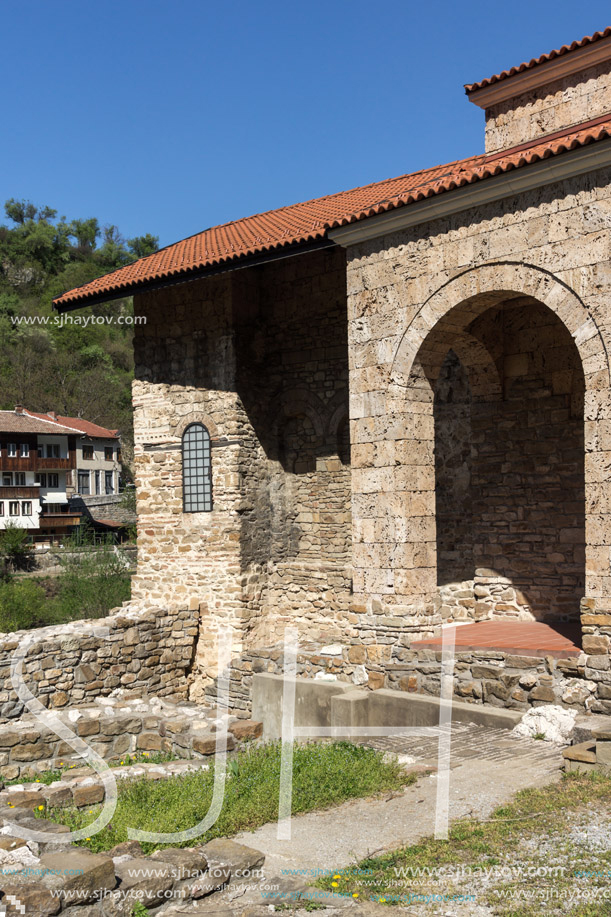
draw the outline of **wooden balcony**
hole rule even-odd
[[[13,499],[39,499],[40,493],[40,486],[0,486],[0,500]]]
[[[35,472],[48,470],[52,471],[67,470],[76,468],[76,454],[71,453],[68,458],[54,458],[40,457],[35,453],[31,453],[29,457],[25,458],[9,458],[3,455],[0,461],[0,467],[2,471],[10,472],[19,471],[31,471]]]
[[[69,513],[46,513],[39,518],[39,526],[41,530],[52,528],[64,528],[79,525],[82,514],[71,512]]]
[[[76,467],[76,457],[75,455],[68,458],[46,458],[36,457],[36,471],[52,470],[68,470]]]

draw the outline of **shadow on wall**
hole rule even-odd
[[[350,482],[350,459],[348,413],[348,360],[345,252],[335,251],[260,268],[242,277],[243,288],[235,315],[238,392],[245,414],[245,427],[252,433],[242,441],[239,462],[242,472],[243,498],[241,504],[241,563],[243,571],[292,564],[293,575],[292,588],[306,588],[307,577],[316,582],[317,571],[332,565],[345,571],[351,563]],[[326,574],[320,579],[321,589],[330,588]]]

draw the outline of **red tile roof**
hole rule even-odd
[[[118,431],[108,429],[80,418],[71,417],[54,414],[56,422],[70,428],[70,432],[80,432],[93,437],[110,439],[114,439],[118,438]],[[28,416],[38,418],[42,420],[52,421],[54,419],[48,414],[27,411]]]
[[[465,85],[465,90],[469,94],[483,88],[550,61],[605,38],[611,36],[611,26],[601,31],[597,31],[593,35],[585,37],[568,45],[564,45],[560,48],[532,59],[508,70],[504,70],[499,73],[475,83]]]
[[[611,113],[605,117],[497,154],[483,154],[264,213],[208,229],[57,297],[53,305],[62,310],[131,293],[148,285],[223,265],[231,265],[252,256],[284,248],[324,240],[329,230],[429,198],[539,161],[611,136]]]
[[[44,415],[32,415],[27,412],[19,413],[8,410],[2,410],[0,413],[0,432],[14,434],[25,433],[55,435],[73,435],[75,431],[66,427],[59,423],[52,420]]]

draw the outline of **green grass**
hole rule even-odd
[[[292,813],[296,814],[331,807],[351,798],[363,797],[395,790],[415,781],[414,775],[407,775],[395,761],[385,760],[384,755],[373,749],[344,742],[300,744],[294,747]],[[204,818],[210,806],[213,788],[214,763],[209,771],[186,774],[159,781],[135,778],[120,781],[118,805],[111,824],[88,841],[80,841],[95,852],[104,851],[128,839],[127,827],[158,832],[177,831],[193,827]],[[216,823],[204,836],[178,846],[199,845],[215,837],[232,836],[243,830],[253,829],[278,817],[281,747],[279,742],[250,747],[233,756],[221,814]],[[102,806],[90,809],[56,808],[44,813],[44,817],[76,829],[93,823]],[[143,847],[147,853],[158,849],[159,845],[144,843]]]
[[[319,881],[319,887],[343,895],[376,900],[389,905],[405,904],[407,894],[438,894],[441,890],[438,877],[423,882],[421,869],[466,866],[472,869],[520,865],[534,866],[550,866],[549,845],[552,841],[554,859],[565,866],[565,875],[521,878],[517,881],[500,880],[480,891],[481,901],[471,879],[467,878],[463,887],[450,886],[449,893],[476,894],[476,904],[486,904],[502,917],[531,917],[538,914],[561,914],[565,917],[589,917],[611,915],[611,901],[602,899],[594,904],[584,900],[576,906],[567,898],[546,902],[531,901],[522,903],[516,908],[510,898],[503,898],[503,894],[517,888],[564,890],[595,887],[598,879],[580,880],[576,872],[583,869],[611,870],[611,852],[592,852],[567,842],[568,831],[575,820],[593,810],[609,817],[611,804],[611,777],[596,773],[585,775],[568,772],[560,782],[543,788],[529,789],[519,792],[512,803],[498,808],[486,822],[473,819],[460,821],[451,827],[448,840],[437,840],[429,837],[416,844],[379,857],[368,859]],[[410,870],[398,884],[401,868]]]

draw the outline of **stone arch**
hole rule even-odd
[[[193,412],[180,419],[174,426],[174,435],[178,440],[182,440],[183,435],[188,426],[194,423],[201,423],[206,427],[212,441],[218,440],[219,436],[218,428],[215,422],[208,414],[201,412]]]
[[[441,320],[433,331],[427,336],[418,353],[418,359],[421,369],[425,374],[432,389],[434,388],[448,351],[451,348],[459,359],[467,374],[471,390],[475,395],[485,399],[493,399],[502,395],[503,385],[498,366],[488,348],[468,330],[457,330],[447,331],[442,328],[443,320]]]
[[[595,380],[603,372],[605,385],[611,382],[611,370],[607,350],[597,325],[580,297],[565,283],[545,269],[520,262],[502,261],[469,268],[449,280],[428,297],[411,321],[401,339],[392,364],[390,377],[391,383],[404,388],[410,386],[410,375],[414,361],[427,337],[443,319],[448,320],[448,328],[452,328],[450,312],[460,303],[463,317],[470,312],[473,320],[485,311],[505,299],[516,295],[532,297],[553,311],[571,334],[580,356],[587,388],[593,388]]]
[[[326,426],[326,433],[327,437],[330,442],[335,442],[342,425],[349,416],[348,388],[336,392],[328,403],[327,408],[328,418]]]
[[[270,399],[272,407],[268,415],[267,423],[268,429],[276,436],[282,423],[301,414],[309,418],[318,437],[322,440],[325,432],[323,419],[325,412],[323,403],[319,397],[307,389],[287,389],[277,393]]]

